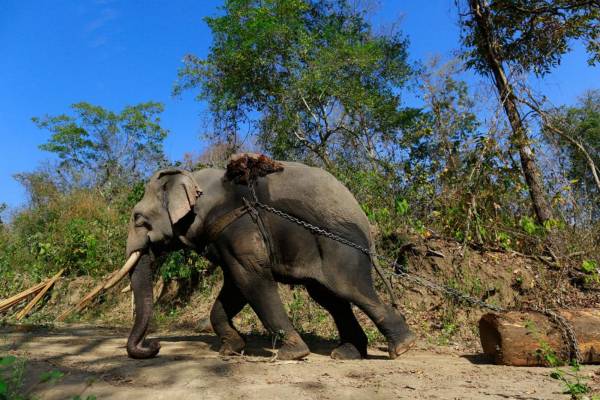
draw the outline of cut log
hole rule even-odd
[[[492,357],[496,364],[519,366],[548,366],[548,362],[544,356],[550,352],[554,353],[558,358],[564,360],[569,348],[570,344],[565,341],[560,327],[555,324],[545,314],[538,312],[511,312],[501,314],[489,313],[484,315],[479,322],[480,337],[484,353]],[[571,327],[577,339],[578,347],[582,357],[581,362],[585,364],[600,363],[600,309],[579,309],[575,310],[558,310],[557,313],[564,317]]]
[[[61,269],[57,274],[45,282],[46,284],[30,302],[17,314],[16,319],[20,320],[30,312],[33,308],[43,297],[47,292],[56,282],[62,275],[65,269]]]
[[[0,312],[4,311],[19,303],[29,296],[36,293],[44,288],[48,281],[44,281],[30,288],[11,297],[0,302]]]

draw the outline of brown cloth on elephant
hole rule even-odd
[[[232,155],[227,165],[227,169],[225,175],[227,179],[236,183],[246,185],[259,177],[263,177],[271,173],[283,171],[284,168],[282,163],[273,160],[263,154],[249,153],[238,154]]]

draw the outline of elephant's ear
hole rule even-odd
[[[191,211],[192,211],[197,200],[202,193],[192,174],[184,170],[176,169],[168,169],[160,172],[158,178],[168,175],[170,175],[168,182],[164,187],[166,196],[166,205],[172,225],[176,223]]]

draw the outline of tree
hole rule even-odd
[[[600,90],[593,90],[586,93],[580,100],[578,105],[570,107],[560,107],[543,114],[544,118],[544,128],[548,136],[554,137],[568,159],[568,174],[570,179],[579,181],[581,189],[590,194],[591,199],[600,202]]]
[[[508,120],[512,129],[512,142],[519,152],[523,174],[527,183],[532,203],[538,222],[542,223],[551,218],[552,214],[546,195],[542,179],[519,107],[519,101],[507,70],[514,74],[532,72],[541,76],[560,63],[562,55],[569,51],[570,41],[575,39],[585,41],[590,55],[590,64],[600,60],[600,48],[598,41],[600,34],[600,26],[599,22],[600,6],[596,0],[583,1],[579,0],[468,0],[468,11],[462,17],[463,43],[466,48],[467,65],[485,75],[492,77]]]
[[[0,228],[2,227],[4,223],[2,219],[2,214],[6,211],[7,207],[8,207],[6,203],[0,203]]]
[[[460,67],[456,59],[440,66],[439,59],[433,59],[420,76],[421,88],[427,111],[430,117],[431,131],[427,138],[430,148],[427,153],[432,165],[436,166],[437,171],[431,171],[432,175],[440,174],[440,181],[454,184],[454,179],[462,166],[461,149],[469,139],[478,134],[477,130],[480,124],[475,113],[474,99],[470,94],[466,83],[456,78]]]
[[[277,158],[298,159],[332,168],[336,159],[345,158],[347,148],[361,147],[362,160],[375,164],[383,151],[382,142],[395,139],[400,129],[412,120],[415,111],[402,109],[399,91],[412,73],[407,61],[407,41],[398,33],[375,35],[363,13],[353,8],[344,0],[228,0],[223,7],[224,15],[205,19],[214,34],[214,41],[206,60],[188,54],[180,71],[175,93],[190,89],[200,89],[199,98],[207,100],[214,115],[215,131],[231,139],[244,124],[256,128],[258,143]]]
[[[149,102],[127,107],[118,113],[84,102],[72,105],[73,115],[46,116],[33,118],[34,123],[40,128],[52,132],[49,140],[40,146],[41,149],[56,154],[59,160],[57,168],[59,174],[69,186],[82,186],[103,188],[118,185],[129,184],[141,178],[158,167],[165,159],[161,144],[169,132],[161,127],[159,117],[164,108],[160,103]]]

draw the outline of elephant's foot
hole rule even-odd
[[[331,352],[331,358],[338,360],[355,360],[362,359],[363,355],[359,351],[353,344],[349,343],[343,343]],[[365,353],[366,356],[366,350]]]
[[[393,341],[388,341],[388,348],[390,359],[394,359],[405,353],[413,347],[416,343],[416,336],[411,332],[407,330],[400,338]]]
[[[219,352],[221,355],[226,356],[239,355],[245,347],[245,341],[240,335],[236,333],[235,335],[231,335],[228,337],[221,339],[222,343],[220,347]]]
[[[277,360],[294,360],[301,359],[305,357],[311,353],[308,347],[299,335],[299,334],[295,332],[293,333],[288,333],[289,337],[286,337],[283,344],[280,348],[277,354]]]

